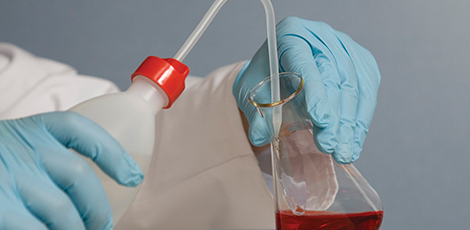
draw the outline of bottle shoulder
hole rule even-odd
[[[141,97],[132,94],[127,92],[120,92],[116,93],[108,94],[93,98],[78,104],[68,110],[73,111],[80,113],[102,113],[106,111],[112,112],[125,111],[131,112],[134,111],[145,114],[149,113],[153,114],[155,110],[154,106],[150,104],[145,100]]]
[[[78,113],[84,116],[98,124],[119,141],[124,148],[132,155],[151,155],[152,151],[155,132],[155,115],[152,110],[147,109],[145,104],[142,100],[122,92],[102,96],[86,101],[70,109],[70,110]]]

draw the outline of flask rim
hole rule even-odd
[[[297,95],[300,93],[303,88],[304,84],[304,80],[302,76],[294,72],[283,72],[279,74],[281,78],[281,75],[291,74],[300,77],[301,81],[296,91],[287,97],[278,101],[270,103],[259,103],[254,101],[253,99],[254,95],[253,95],[256,90],[263,85],[267,83],[266,82],[271,80],[271,76],[269,76],[264,79],[258,83],[250,90],[248,99],[251,104],[257,107],[265,108],[269,108],[284,104],[291,100]]]

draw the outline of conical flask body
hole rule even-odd
[[[353,164],[340,164],[335,161],[331,154],[325,154],[318,150],[315,138],[319,130],[310,119],[306,111],[302,77],[294,73],[280,73],[280,84],[281,102],[271,102],[270,85],[270,77],[266,78],[252,89],[249,99],[251,103],[256,106],[259,113],[265,119],[273,134],[272,119],[274,107],[281,107],[282,120],[278,135],[273,135],[271,139],[271,146],[273,170],[274,200],[277,230],[329,229],[362,230],[379,230],[383,215],[383,209],[381,200],[376,192],[354,166]]]

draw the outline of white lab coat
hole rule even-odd
[[[269,192],[243,129],[240,116],[232,92],[232,84],[243,63],[238,63],[218,69],[205,78],[188,77],[186,90],[170,109],[161,111],[156,118],[156,131],[155,148],[149,170],[146,174],[141,190],[133,203],[116,227],[117,230],[162,229],[273,229],[275,225],[272,196]],[[106,80],[80,75],[72,68],[64,64],[37,57],[10,44],[0,43],[0,119],[18,118],[44,112],[65,110],[82,101],[100,95],[117,91],[117,87]]]

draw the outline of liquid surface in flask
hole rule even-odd
[[[295,215],[291,211],[284,210],[276,213],[276,226],[277,230],[379,230],[383,217],[383,211],[375,211],[356,213],[336,213],[323,211],[307,211],[302,215]]]

